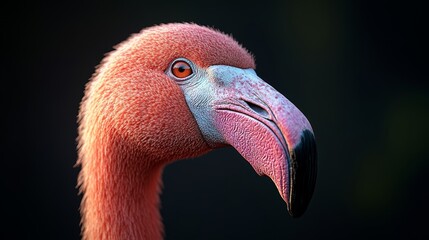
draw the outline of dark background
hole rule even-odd
[[[2,142],[2,217],[6,222],[1,231],[5,239],[79,239],[79,195],[75,185],[79,169],[73,167],[76,160],[76,117],[84,86],[105,54],[131,34],[151,25],[170,22],[193,22],[214,27],[231,34],[256,56],[258,75],[275,87],[303,111],[315,130],[319,153],[318,179],[313,199],[305,215],[297,220],[288,216],[285,205],[269,179],[258,177],[247,162],[233,149],[220,149],[197,159],[177,162],[165,168],[162,209],[167,239],[356,239],[377,237],[389,239],[421,239],[429,236],[427,228],[429,191],[428,182],[429,88],[428,79],[427,40],[422,37],[428,31],[425,8],[417,1],[283,1],[241,2],[223,1],[189,2],[178,1],[103,1],[97,2],[78,1],[49,3],[23,2],[2,8],[2,96],[4,136]]]

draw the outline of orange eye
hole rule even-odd
[[[193,72],[191,67],[190,64],[185,61],[178,61],[174,63],[171,68],[171,71],[174,76],[178,78],[185,78],[191,75]]]

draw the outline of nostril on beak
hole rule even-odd
[[[269,115],[268,111],[267,111],[262,107],[253,103],[247,101],[243,101],[248,105],[248,107],[251,109],[256,113],[260,115],[262,117],[268,119],[270,115]]]

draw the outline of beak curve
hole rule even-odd
[[[194,116],[207,143],[214,148],[229,145],[235,148],[251,165],[259,175],[265,175],[271,178],[286,203],[289,214],[293,217],[299,217],[304,213],[311,199],[315,186],[317,171],[317,153],[314,135],[310,124],[300,110],[281,94],[268,84],[258,77],[253,69],[241,69],[229,66],[215,65],[207,69],[206,83],[202,84],[207,95],[199,99],[192,92],[186,100]]]

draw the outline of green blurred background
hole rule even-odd
[[[356,239],[377,237],[391,239],[428,239],[429,196],[428,177],[429,96],[427,42],[423,34],[427,32],[426,9],[418,1],[247,1],[212,1],[103,1],[97,2],[77,1],[48,3],[22,2],[2,9],[11,17],[2,16],[3,59],[2,90],[6,136],[3,142],[2,206],[7,224],[2,230],[5,239],[79,239],[79,195],[75,185],[79,169],[73,167],[76,159],[76,117],[84,86],[105,54],[131,34],[151,25],[170,22],[193,22],[217,28],[232,35],[255,55],[258,75],[282,93],[304,112],[314,128],[319,152],[318,179],[314,196],[305,215],[299,219],[289,217],[284,203],[269,179],[258,177],[248,163],[233,149],[219,149],[197,159],[177,162],[167,167],[164,173],[164,189],[162,197],[162,213],[166,229],[166,239]]]

